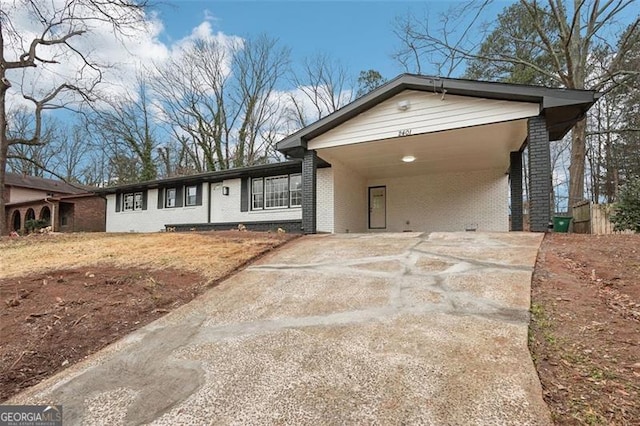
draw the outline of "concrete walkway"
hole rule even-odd
[[[62,403],[66,426],[78,424],[152,424],[156,425],[263,424],[426,424],[441,425],[552,424],[541,394],[541,388],[527,348],[527,333],[531,275],[542,234],[432,233],[386,234],[311,236],[297,240],[238,274],[196,300],[136,332],[85,361],[18,396],[11,403]]]

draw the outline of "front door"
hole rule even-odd
[[[369,187],[369,229],[386,229],[386,186],[377,186],[375,187]]]

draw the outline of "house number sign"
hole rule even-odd
[[[402,129],[398,131],[398,136],[401,137],[406,136],[410,136],[412,133],[412,129]]]

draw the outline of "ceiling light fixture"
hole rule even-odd
[[[407,156],[402,157],[402,161],[406,163],[409,163],[415,161],[416,158],[415,157],[411,155],[407,155]]]

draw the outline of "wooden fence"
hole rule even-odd
[[[587,201],[584,201],[573,206],[573,233],[593,234],[600,235],[618,233],[614,230],[614,226],[610,221],[610,217],[612,210],[612,204],[593,204]]]

